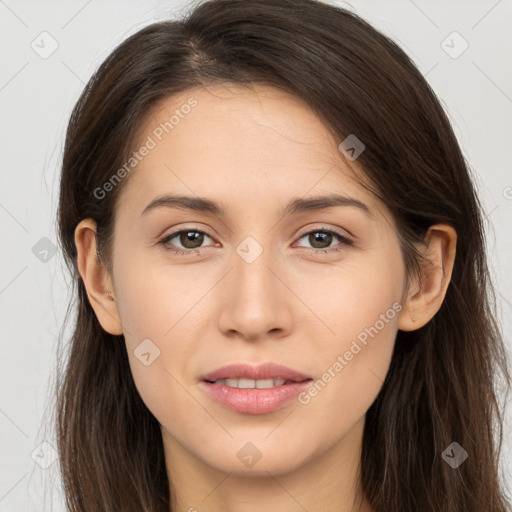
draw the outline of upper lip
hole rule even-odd
[[[223,379],[239,379],[243,378],[255,380],[270,379],[283,379],[289,381],[300,382],[312,378],[297,371],[282,365],[274,363],[268,363],[257,366],[253,366],[245,363],[239,363],[237,364],[231,364],[217,369],[203,376],[201,380],[213,382]]]

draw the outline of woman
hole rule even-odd
[[[58,443],[67,507],[72,511],[246,511],[263,510],[504,512],[508,505],[498,475],[499,442],[492,435],[502,418],[493,386],[499,370],[511,384],[485,257],[481,209],[467,166],[446,115],[420,72],[397,45],[354,14],[314,0],[215,0],[198,5],[185,19],[152,24],[127,39],[108,57],[88,83],[71,116],[64,152],[58,222],[60,240],[78,292],[78,311],[67,364],[58,391]]]

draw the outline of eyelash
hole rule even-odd
[[[320,228],[305,233],[299,237],[299,240],[313,233],[323,233],[332,234],[340,240],[339,244],[333,248],[329,249],[319,249],[304,247],[300,248],[308,250],[311,254],[326,253],[334,253],[342,250],[347,246],[353,246],[353,241],[337,232],[326,228]],[[165,249],[174,253],[180,256],[185,256],[193,254],[199,251],[199,249],[191,249],[185,250],[177,248],[172,248],[167,245],[169,241],[182,233],[194,232],[202,234],[212,238],[208,233],[198,229],[183,229],[172,233],[162,238],[158,243],[164,246]]]

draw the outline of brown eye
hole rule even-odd
[[[310,250],[313,252],[333,252],[344,248],[353,244],[351,240],[337,232],[326,229],[318,229],[304,234],[300,239],[303,239],[307,237],[307,241],[311,244],[311,247],[299,246]],[[341,242],[334,246],[331,246],[332,242],[337,238]]]
[[[201,248],[204,241],[205,237],[210,238],[207,234],[202,231],[194,229],[185,229],[170,234],[161,239],[159,243],[163,245],[166,249],[177,252],[181,254],[188,252],[192,252],[197,249]],[[171,240],[176,240],[175,242],[171,243]],[[178,244],[181,244],[181,248]]]

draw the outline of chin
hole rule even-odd
[[[295,470],[304,462],[302,458],[299,460],[297,456],[298,452],[304,457],[304,452],[297,447],[293,454],[283,454],[281,450],[277,448],[257,450],[248,443],[242,445],[242,447],[233,451],[233,456],[226,456],[226,451],[216,460],[214,455],[202,460],[208,465],[223,473],[229,473],[236,476],[268,477],[269,473],[274,476],[290,473]]]

